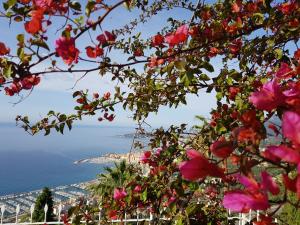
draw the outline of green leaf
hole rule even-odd
[[[50,110],[47,115],[49,116],[54,115],[55,115],[55,112],[52,110]]]
[[[186,71],[185,66],[186,66],[186,62],[184,61],[176,61],[174,64],[177,69],[182,72]]]
[[[45,132],[44,136],[46,136],[50,134],[50,129],[49,128],[45,128]]]
[[[146,202],[147,200],[147,188],[146,188],[141,195],[141,198],[143,202]]]
[[[220,133],[225,133],[227,131],[226,127],[225,127],[222,125],[218,124],[216,128],[217,132]]]
[[[93,9],[96,4],[96,2],[94,1],[89,1],[86,6],[85,13],[87,17],[89,17]]]
[[[79,2],[73,1],[72,3],[71,1],[70,8],[71,8],[77,11],[81,11],[81,4]]]
[[[123,3],[123,4],[125,8],[129,11],[131,11],[132,8],[134,8],[134,3],[133,5],[134,1],[129,0]]]
[[[17,2],[17,0],[9,0],[5,3],[7,3],[8,8],[12,8]]]
[[[73,129],[72,128],[72,122],[73,124],[72,120],[67,120],[66,123],[68,127],[69,130]]]
[[[200,76],[200,80],[207,81],[211,80],[210,79],[209,76],[205,74],[201,74]]]
[[[283,50],[278,48],[274,50],[275,57],[278,61],[279,60],[282,58],[283,54]]]
[[[36,40],[32,40],[31,43],[33,45],[41,47],[49,51],[50,51],[49,47],[48,47],[47,43],[40,39],[34,39]]]
[[[59,119],[60,122],[66,121],[67,117],[65,114],[61,114],[58,119]]]
[[[3,73],[4,77],[8,78],[11,77],[12,73],[12,65],[10,64],[8,65],[5,67],[4,66]]]
[[[254,13],[253,15],[254,23],[257,25],[261,25],[264,21],[264,15],[261,13]]]
[[[205,61],[201,63],[201,67],[205,69],[210,72],[214,72],[214,68],[213,67],[209,62]]]
[[[84,17],[82,16],[77,17],[79,18],[74,19],[76,23],[82,26],[84,23]]]
[[[81,95],[81,92],[79,91],[75,91],[73,94],[73,98],[77,97],[77,96]]]
[[[59,127],[59,130],[62,135],[64,130],[65,124],[66,123],[61,123]]]
[[[18,42],[19,40],[19,43],[24,43],[24,34],[18,34],[17,37]]]
[[[192,71],[187,71],[180,79],[180,80],[184,85],[184,86],[188,87],[192,81],[194,77],[194,73],[193,75]]]
[[[219,91],[216,95],[217,100],[219,101],[223,98],[223,94],[220,92]]]

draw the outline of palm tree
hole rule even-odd
[[[129,182],[133,180],[133,176],[134,177],[138,175],[141,175],[141,169],[137,167],[139,166],[133,164],[129,164],[124,160],[118,163],[114,163],[114,167],[106,167],[105,170],[106,172],[98,175],[98,181],[97,183],[90,186],[90,189],[93,195],[105,197],[111,194],[115,188],[120,187],[125,187]]]

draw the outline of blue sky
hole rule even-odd
[[[1,109],[0,114],[0,122],[13,122],[16,115],[29,115],[33,120],[37,120],[47,113],[50,109],[66,113],[71,113],[75,104],[72,98],[72,92],[75,90],[88,89],[102,93],[113,89],[113,85],[108,76],[102,78],[96,73],[91,73],[85,79],[78,83],[74,90],[69,90],[74,84],[80,74],[53,74],[48,76],[44,76],[41,83],[26,100],[16,105],[12,105],[19,99],[9,97],[1,93],[0,98]],[[196,122],[195,115],[199,115],[208,116],[208,113],[214,105],[214,96],[201,92],[199,96],[188,96],[188,106],[180,106],[176,109],[170,109],[163,106],[157,115],[150,115],[147,122],[156,127],[161,125],[166,126],[172,124],[188,123],[192,124]],[[188,11],[181,9],[176,9],[167,13],[161,13],[156,16],[148,23],[138,27],[137,31],[140,31],[147,37],[154,35],[165,25],[167,20],[170,16],[180,19],[189,19],[193,15]],[[103,30],[110,30],[126,24],[134,17],[138,15],[137,11],[130,12],[122,7],[109,16],[108,20],[102,26]],[[22,24],[8,26],[8,22],[0,18],[1,34],[0,41],[7,43],[14,53],[16,44],[15,37],[17,33],[23,33],[23,29]],[[123,110],[118,106],[116,111],[117,117],[113,124],[106,122],[99,124],[96,117],[90,118],[86,118],[80,124],[102,125],[130,126],[135,124],[130,118],[131,112]],[[88,37],[83,37],[76,43],[81,50],[88,45]],[[51,27],[48,32],[49,36],[49,43],[53,42],[60,34],[53,35],[56,31]],[[124,56],[120,55],[114,54],[115,60],[124,60]],[[42,64],[35,69],[40,70],[45,68],[50,64]],[[85,69],[88,65],[81,63],[76,67]],[[215,60],[214,65],[219,68],[221,61]],[[22,92],[23,96],[28,93]]]

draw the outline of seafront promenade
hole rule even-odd
[[[0,196],[0,207],[5,206],[5,217],[15,216],[16,212],[16,206],[19,205],[20,207],[20,215],[24,213],[28,213],[32,204],[34,204],[37,197],[42,191],[42,189],[38,190],[22,193]],[[86,189],[88,185],[94,182],[94,181],[85,182],[74,184],[59,186],[51,189],[53,198],[55,204],[64,203],[74,201],[78,198],[89,195]]]

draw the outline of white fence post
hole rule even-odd
[[[16,224],[18,224],[18,215],[20,212],[20,206],[19,203],[16,207]]]
[[[152,224],[153,219],[153,215],[151,211],[150,214],[149,223]]]
[[[252,209],[250,209],[249,214],[248,220],[250,221],[248,221],[249,223],[252,219]]]
[[[44,221],[46,224],[47,218],[47,216],[48,206],[49,205],[45,204],[44,209],[45,216],[44,217]]]
[[[139,225],[139,210],[137,205],[137,212],[136,210],[137,216],[137,225]]]
[[[30,208],[30,221],[32,224],[33,220],[33,215],[35,207],[35,204],[32,204]]]
[[[58,222],[62,221],[61,220],[61,215],[62,207],[61,202],[58,207]]]
[[[5,205],[2,205],[1,208],[1,224],[3,224],[3,218],[5,210]]]
[[[100,204],[99,209],[99,224],[101,224],[101,216],[102,208]]]

